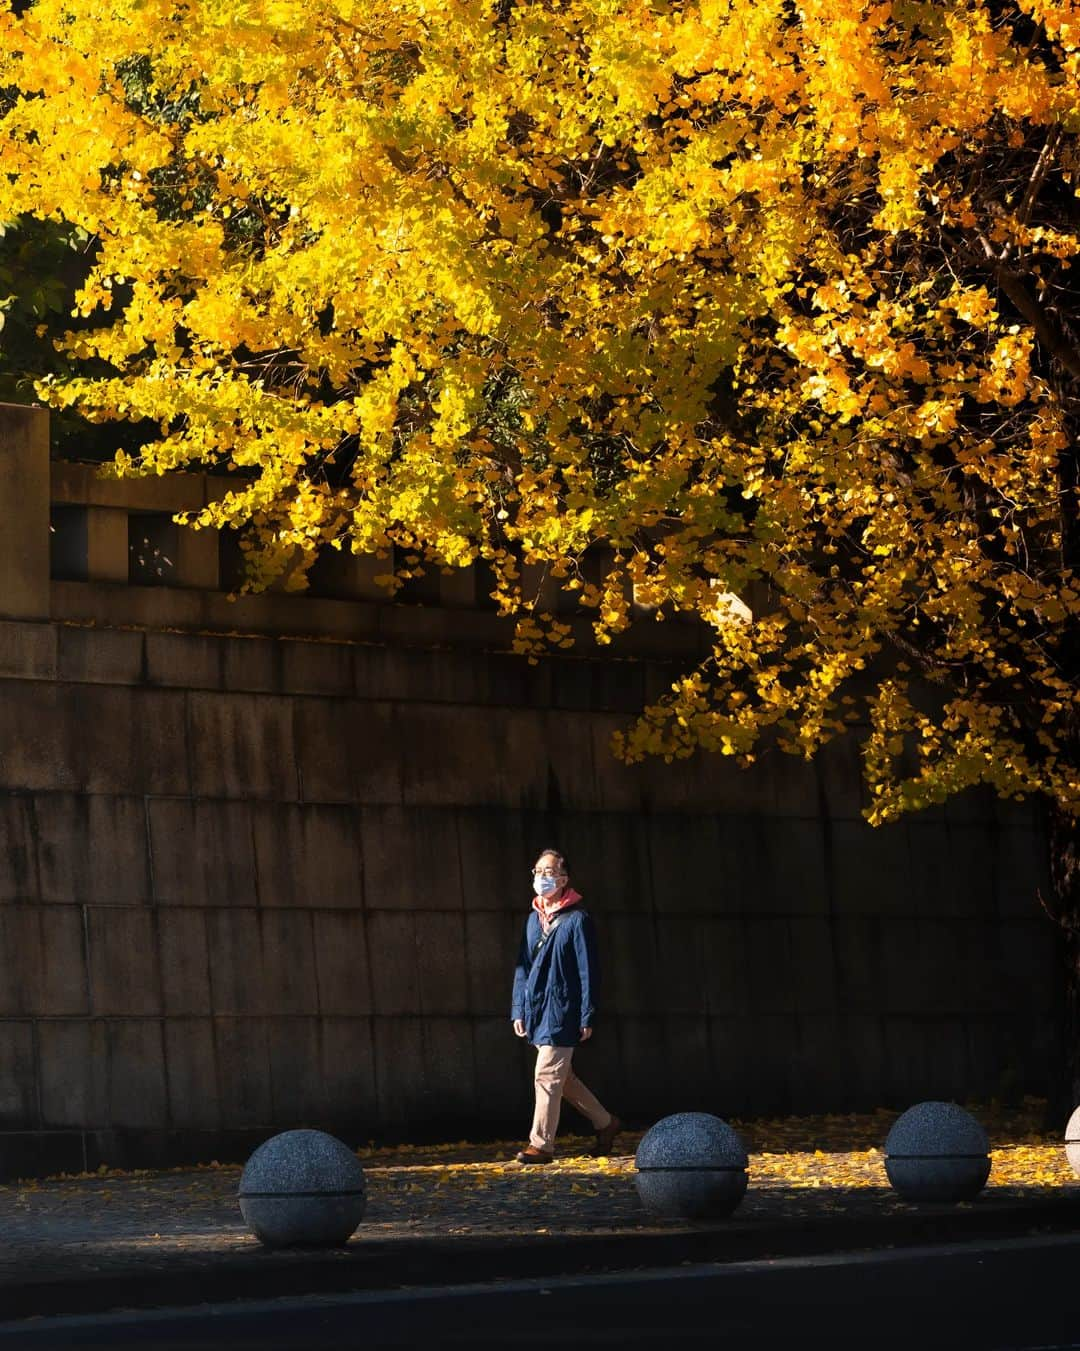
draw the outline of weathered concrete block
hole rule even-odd
[[[829,894],[827,878],[824,829],[820,820],[794,817],[759,819],[759,847],[755,862],[754,892],[762,906],[778,912],[809,914],[826,914],[829,910]]]
[[[45,1019],[37,1024],[42,1124],[47,1129],[68,1127],[81,1128],[108,1125],[109,1116],[107,1067],[108,1063],[106,1028],[103,1020],[75,1020]]]
[[[296,1126],[326,1119],[326,1086],[320,1061],[320,1037],[319,1022],[316,1017],[274,1017],[267,1020],[267,1034],[270,1069],[273,1124],[281,1126]]]
[[[206,918],[214,1012],[224,1014],[317,1013],[317,991],[311,931],[311,915],[308,911],[208,910]]]
[[[357,907],[362,904],[365,877],[360,840],[360,813],[350,804],[282,804],[263,802],[252,804],[252,830],[255,854],[255,877],[259,903],[264,907]]]
[[[833,911],[837,914],[884,914],[913,915],[921,906],[921,899],[915,895],[912,879],[912,861],[913,841],[907,820],[875,829],[864,821],[840,819],[830,822],[831,849],[828,882]]]
[[[319,1009],[321,1014],[347,1016],[367,1015],[373,1011],[370,983],[366,928],[367,918],[361,910],[316,909],[312,915]],[[381,954],[376,954],[376,960],[381,960]]]
[[[436,1122],[440,1117],[463,1122],[475,1118],[477,1111],[477,1099],[471,1023],[466,1017],[425,1017],[422,1024],[425,1107],[425,1117]]]
[[[187,759],[183,749],[188,742],[183,692],[90,684],[62,686],[57,713],[63,754],[70,773],[52,787],[74,787],[85,793],[124,796],[143,792],[157,794],[187,794],[190,790]]]
[[[467,651],[429,650],[364,643],[352,647],[356,697],[366,700],[393,700],[400,703],[417,701],[467,703],[489,702],[481,697],[484,689],[482,655]]]
[[[168,1124],[168,1104],[166,1088],[165,1053],[161,1021],[126,1019],[107,1022],[108,1060],[108,1104],[106,1124],[116,1128],[165,1130]]]
[[[355,680],[352,645],[338,642],[282,641],[281,646],[282,687],[291,693],[300,694],[351,696],[354,692]]]
[[[906,1200],[920,1202],[954,1202],[971,1200],[983,1189],[990,1172],[989,1141],[983,1128],[971,1114],[953,1102],[930,1101],[917,1104],[903,1113],[892,1126],[885,1143],[885,1166],[891,1185]]]
[[[456,814],[448,808],[387,806],[364,806],[359,814],[364,896],[367,906],[380,909],[402,907],[460,911],[464,902]]]
[[[726,916],[703,916],[700,930],[702,955],[706,971],[706,989],[708,1009],[711,1016],[739,1016],[749,1012],[750,994],[745,932],[741,918]]]
[[[612,812],[578,813],[568,812],[559,819],[552,833],[553,841],[543,836],[533,846],[534,851],[524,859],[524,873],[519,862],[516,871],[525,885],[524,899],[528,902],[530,886],[528,874],[538,851],[552,841],[564,853],[570,863],[573,884],[596,914],[603,914],[607,908],[645,913],[662,907],[650,856],[650,822]],[[676,908],[685,913],[696,907],[684,888],[685,904]]]
[[[154,797],[147,800],[145,810],[149,825],[155,899],[159,905],[251,906],[258,898],[253,826],[259,807],[255,802],[196,801],[186,798]]]
[[[552,659],[548,662],[551,684],[550,702],[560,708],[588,711],[592,710],[613,711],[630,715],[639,714],[644,706],[644,679],[643,664],[638,661],[611,659],[601,660],[568,657],[564,659]]]
[[[971,1081],[966,1028],[953,1017],[931,1019],[916,1014],[905,1016],[887,1016],[882,1020],[889,1083],[894,1094],[910,1097],[953,1092],[959,1096],[968,1094]]]
[[[241,1212],[258,1239],[267,1246],[336,1246],[349,1240],[363,1216],[366,1198],[364,1172],[356,1156],[341,1141],[318,1130],[290,1130],[276,1136],[261,1146],[250,1158],[241,1177],[239,1196]]]
[[[524,909],[520,915],[504,910],[468,911],[463,918],[468,996],[467,1008],[475,1016],[508,1018],[509,1010],[509,989],[524,922]]]
[[[205,1014],[212,1006],[205,914],[201,909],[181,907],[164,907],[157,911],[158,959],[161,981],[163,1011],[171,1018],[184,1015]]]
[[[156,961],[157,948],[154,913],[148,908],[106,907],[88,907],[85,916],[92,1009],[96,1015],[155,1015],[161,1012],[161,978]]]
[[[800,1014],[825,1012],[838,1008],[838,983],[832,938],[834,922],[831,917],[811,915],[793,915],[788,918],[789,948],[792,957],[791,970],[792,1005]]]
[[[193,768],[193,790],[199,797],[266,798],[281,801],[295,800],[298,794],[297,763],[294,747],[293,706],[291,700],[272,695],[222,694],[200,691],[187,694]]]
[[[995,892],[993,873],[993,837],[991,829],[923,819],[921,814],[908,822],[910,846],[906,887],[909,899],[906,913],[968,915],[992,912]]]
[[[665,1029],[662,1017],[622,1015],[613,1030],[617,1047],[619,1078],[622,1089],[618,1096],[619,1114],[625,1117],[636,1116],[648,1111],[649,1102],[670,1102],[672,1093],[670,1071],[665,1052]],[[642,1082],[641,1068],[644,1064],[649,1066],[648,1085]]]
[[[49,618],[50,611],[49,510],[49,420],[46,410],[0,403],[0,496],[6,528],[0,534],[0,577],[4,578],[0,594],[0,614],[12,618]]]
[[[369,951],[378,957],[371,965],[372,995],[376,1012],[382,1015],[417,1014],[421,1013],[417,959],[416,916],[410,912],[369,911],[367,917],[367,934]]]
[[[655,947],[657,973],[662,994],[658,1002],[663,1006],[656,1011],[670,1014],[687,1013],[705,1014],[708,1006],[707,987],[710,976],[704,961],[701,921],[695,916],[668,915],[655,926],[651,936]],[[605,934],[611,926],[610,922],[605,928]]]
[[[790,930],[786,916],[748,914],[743,918],[745,954],[750,1005],[752,1013],[786,1013],[795,1010],[795,998],[792,986],[796,959],[791,947]]]
[[[881,1012],[881,994],[885,980],[882,925],[877,917],[849,915],[836,919],[833,928],[833,939],[838,981],[838,996],[842,1007],[852,1013]]]
[[[1026,918],[1002,922],[994,927],[1000,947],[1001,961],[995,968],[995,977],[998,981],[996,1006],[1005,1012],[1027,1007],[1035,1013],[1036,1028],[1053,1019],[1060,996],[1060,973],[1059,934],[1044,920],[1041,911]],[[979,978],[978,958],[972,961],[970,974],[973,982]]]
[[[0,794],[0,901],[32,902],[40,899],[33,800],[29,794],[6,792]]]
[[[832,821],[849,820],[866,824],[861,812],[872,805],[872,796],[863,780],[858,738],[852,734],[836,737],[817,752],[813,764],[817,774],[819,789],[825,810]]]
[[[130,687],[95,685],[62,687],[62,731],[65,753],[74,771],[76,788],[82,793],[123,795],[144,788],[143,776],[144,751],[140,738],[140,716],[144,710],[136,701],[136,691]],[[170,746],[170,760],[176,752]]]
[[[915,1012],[931,1014],[963,1010],[967,995],[966,967],[979,941],[970,924],[957,925],[945,919],[926,920],[895,917],[882,919],[882,946],[885,983],[879,994],[879,1006],[890,1013]]]
[[[316,1014],[318,1010],[318,991],[312,930],[312,914],[307,909],[265,909],[258,912],[261,934],[261,976],[268,989],[269,1011],[290,1014]]]
[[[672,1099],[688,1111],[709,1111],[718,1104],[730,1101],[725,1088],[712,1074],[708,1019],[690,1014],[669,1014],[663,1018],[662,1032]],[[598,1075],[605,1072],[602,1043],[597,1045],[600,1063],[597,1067]],[[600,1091],[597,1095],[606,1103],[613,1100]]]
[[[555,744],[547,741],[542,722],[527,711],[454,707],[416,703],[401,707],[398,712],[399,753],[403,767],[402,791],[406,803],[447,807],[489,803],[526,807],[543,805],[547,796]],[[569,752],[559,745],[559,760]]]
[[[731,909],[739,904],[740,892],[738,874],[733,874],[720,835],[721,820],[711,815],[694,815],[665,812],[648,817],[645,834],[648,844],[650,893],[656,909],[665,913],[714,913]],[[739,833],[744,851],[747,838],[745,830]]]
[[[375,1059],[371,1020],[365,1017],[343,1018],[325,1016],[320,1020],[321,1040],[321,1069],[325,1095],[327,1119],[352,1126],[356,1142],[371,1138],[379,1121],[375,1074]]]
[[[532,1051],[514,1036],[506,1014],[496,1018],[473,1018],[471,1025],[476,1101],[484,1105],[485,1118],[496,1131],[502,1123],[521,1129],[522,1105],[530,1100],[532,1093]]]
[[[62,680],[80,683],[137,684],[143,677],[145,633],[113,629],[60,624],[56,626],[58,674]]]
[[[231,1129],[249,1127],[268,1127],[274,1119],[267,1019],[251,1017],[215,1017],[214,1024],[217,1076],[217,1093],[223,1126]]]
[[[709,1113],[683,1112],[664,1118],[644,1134],[636,1153],[636,1185],[646,1208],[657,1213],[680,1218],[725,1217],[733,1212],[746,1192],[748,1157],[740,1136],[725,1122]]]
[[[313,803],[350,803],[373,804],[402,801],[401,774],[405,753],[395,707],[389,703],[309,697],[293,700],[294,733],[302,801]]]
[[[754,1105],[754,1110],[769,1114],[792,1112],[793,1098],[793,1055],[798,1046],[799,1019],[793,1014],[758,1014],[742,1020],[734,1031],[741,1044],[733,1048],[730,1040],[725,1046],[713,1048],[717,1061],[726,1056],[734,1059],[748,1101]],[[733,1087],[730,1065],[720,1079],[726,1090],[729,1085]]]
[[[81,909],[74,906],[8,904],[0,910],[0,1014],[31,1014],[49,1017],[85,1015],[89,1009]]]
[[[0,675],[27,679],[46,680],[55,678],[57,671],[57,626],[48,623],[13,621],[0,621]]]
[[[1028,918],[1038,907],[1037,894],[1049,895],[1048,847],[1043,833],[1035,829],[1002,825],[993,832],[993,860],[994,894],[998,915]]]
[[[164,1020],[163,1029],[168,1098],[168,1119],[171,1128],[181,1130],[217,1130],[221,1124],[214,1030],[211,1020],[206,1017],[183,1017],[172,1016]],[[178,916],[174,913],[168,917],[174,921]]]
[[[142,905],[151,900],[150,863],[145,801],[142,797],[61,793],[39,793],[34,796],[33,808],[37,835],[37,861],[41,899],[46,902],[99,904]]]
[[[0,1129],[5,1132],[36,1129],[40,1124],[38,1105],[38,1071],[35,1051],[34,1028],[30,1021],[0,1019]]]
[[[220,641],[205,635],[160,633],[146,633],[145,638],[145,679],[148,684],[192,689],[217,690],[224,685],[224,654]]]
[[[501,908],[522,914],[531,903],[530,869],[540,850],[553,842],[548,836],[553,833],[546,815],[534,812],[508,810],[495,807],[467,807],[449,811],[455,821],[461,861],[470,881],[462,888],[465,909]]]
[[[4,747],[0,760],[0,788],[17,790],[56,789],[74,789],[78,784],[77,772],[72,760],[66,734],[67,697],[62,687],[51,682],[0,679],[0,746]]]
[[[223,687],[230,692],[272,693],[281,691],[281,644],[273,639],[254,637],[237,637],[219,636],[216,640],[222,652],[223,664]]]
[[[215,1014],[243,1015],[268,1014],[274,1011],[276,993],[268,979],[264,959],[260,911],[253,908],[220,909],[205,911],[212,1005]]]
[[[605,1002],[613,1013],[621,1015],[659,1012],[657,1005],[664,1002],[666,991],[661,991],[657,971],[656,932],[653,922],[630,915],[608,915],[601,934],[603,944],[602,971],[606,989]],[[520,919],[523,926],[527,910]]]
[[[415,917],[416,947],[416,963],[420,1009],[426,1015],[466,1015],[469,1010],[466,975],[467,953],[462,915],[418,909]]]
[[[375,1057],[376,1085],[379,1121],[382,1128],[390,1131],[399,1130],[422,1118],[433,1105],[426,1089],[423,1030],[423,1020],[418,1017],[395,1016],[387,1017],[376,1016],[372,1022]]]

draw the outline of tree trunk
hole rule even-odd
[[[1064,964],[1063,1019],[1062,1029],[1063,1049],[1062,1071],[1051,1088],[1047,1124],[1050,1129],[1062,1130],[1073,1109],[1080,1105],[1080,817],[1070,815],[1051,803],[1047,814],[1051,896],[1045,907],[1060,927],[1062,956]]]

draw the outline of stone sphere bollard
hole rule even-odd
[[[365,1172],[355,1154],[341,1140],[316,1129],[296,1129],[279,1134],[261,1144],[248,1159],[239,1184],[239,1205],[245,1221],[258,1239],[268,1247],[340,1245],[347,1241],[357,1228],[366,1206]]]
[[[971,1114],[955,1103],[932,1101],[918,1104],[905,1111],[892,1126],[885,1143],[885,1167],[891,1185],[903,1199],[916,1202],[958,1202],[972,1199],[982,1190],[990,1173],[989,1142],[985,1130]]]
[[[747,1154],[739,1134],[722,1119],[707,1113],[689,1112],[671,1115],[658,1122],[643,1136],[636,1154],[636,1183],[640,1198],[648,1211],[674,1218],[722,1218],[734,1212],[747,1189]]]
[[[1070,1117],[1066,1127],[1065,1136],[1065,1144],[1066,1156],[1075,1175],[1080,1176],[1080,1107],[1077,1108]]]

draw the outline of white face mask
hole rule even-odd
[[[559,889],[559,883],[557,878],[539,875],[534,875],[533,882],[534,891],[537,896],[545,898],[550,896]]]

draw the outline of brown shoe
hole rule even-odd
[[[529,1165],[542,1165],[551,1163],[553,1159],[553,1153],[537,1149],[530,1144],[519,1151],[515,1158],[517,1162]]]
[[[622,1123],[619,1118],[613,1115],[608,1125],[604,1128],[596,1132],[596,1142],[593,1152],[593,1157],[602,1157],[610,1155],[612,1147],[617,1135],[622,1129]]]

